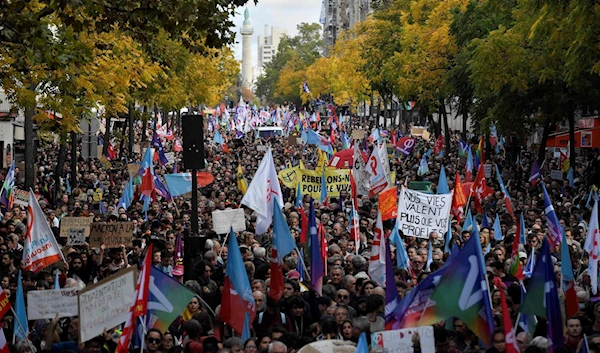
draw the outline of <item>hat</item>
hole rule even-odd
[[[300,273],[296,270],[292,270],[287,273],[287,278],[289,279],[293,279],[298,280],[300,277]]]
[[[284,207],[286,211],[292,208],[293,206],[290,202],[286,202],[284,206]]]
[[[527,254],[524,252],[519,252],[519,258],[527,258]]]
[[[183,265],[176,265],[173,270],[172,272],[173,276],[179,276],[177,277],[183,276],[184,272],[184,268]]]

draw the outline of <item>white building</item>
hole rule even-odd
[[[264,29],[264,35],[258,36],[257,71],[257,75],[260,75],[264,69],[264,65],[270,62],[273,58],[277,52],[279,44],[283,35],[287,35],[287,30],[275,27],[271,27],[270,35],[269,32],[269,26],[265,24]]]

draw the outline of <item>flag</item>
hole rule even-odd
[[[127,209],[130,207],[133,200],[134,195],[133,190],[133,177],[130,173],[128,182],[125,187],[121,198],[118,203],[117,208],[123,207],[123,208]]]
[[[302,248],[298,248],[298,255],[299,259],[296,270],[300,275],[299,280],[300,282],[304,282],[305,278],[304,269],[305,269],[303,265],[304,261],[304,254]]]
[[[33,191],[30,188],[29,197],[27,223],[27,236],[24,243],[23,256],[23,270],[36,273],[48,266],[61,260],[65,261],[64,257],[60,249],[54,234],[46,220],[46,217],[41,209]]]
[[[451,253],[452,233],[452,224],[449,220],[448,223],[448,228],[445,237],[445,244],[444,253]]]
[[[223,145],[224,141],[222,136],[219,130],[216,130],[213,137],[213,143],[214,143],[218,145]]]
[[[429,272],[430,270],[430,266],[432,262],[432,244],[430,240],[428,247],[428,251],[426,264],[426,268]]]
[[[321,150],[328,153],[333,154],[333,149],[329,140],[316,132],[309,128],[306,133],[301,136],[305,143],[315,145]]]
[[[244,321],[246,312],[250,313],[250,322],[253,322],[256,312],[256,307],[251,288],[245,268],[244,263],[235,234],[231,228],[228,244],[229,254],[228,256],[224,283],[220,316],[223,321],[231,326],[236,332],[243,332]]]
[[[57,268],[57,271],[55,273],[54,284],[54,288],[55,290],[59,290],[60,289],[59,276],[59,272],[60,272]],[[1,318],[4,315],[0,315]],[[1,299],[0,301],[1,303]]]
[[[154,175],[152,155],[152,150],[149,145],[142,161],[142,165],[140,171],[142,174],[142,182],[140,188],[140,193],[144,195],[149,197],[153,192],[155,187],[154,182]]]
[[[498,142],[498,140],[497,129],[495,125],[492,125],[490,128],[490,135],[489,139],[490,143],[492,146],[496,146]],[[509,353],[513,353],[511,352],[506,352]],[[515,353],[517,353],[516,351]]]
[[[397,267],[402,268],[408,270],[410,266],[410,263],[407,252],[404,245],[403,241],[400,237],[398,229],[398,223],[397,221],[389,237],[390,243],[396,247],[396,253]]]
[[[272,222],[273,212],[273,202],[276,197],[279,205],[283,205],[283,200],[280,186],[270,147],[265,154],[257,171],[254,176],[246,193],[243,197],[241,203],[256,211],[258,215],[256,223],[256,234],[264,234],[268,229]]]
[[[269,296],[275,300],[279,300],[283,294],[284,286],[283,272],[281,267],[283,263],[283,258],[293,251],[296,247],[295,243],[280,207],[276,198],[273,204],[273,211],[274,215],[273,224],[273,245],[271,251],[271,258],[270,262],[271,270],[271,279]]]
[[[372,132],[367,139],[369,143],[373,143],[376,141],[381,142],[382,139],[378,128],[374,128]]]
[[[472,153],[470,148],[469,148],[466,162],[465,171],[465,182],[469,182],[472,180],[472,176],[474,169],[474,162]]]
[[[324,274],[323,261],[322,263],[320,241],[318,236],[315,211],[312,197],[310,201],[309,221],[308,225],[310,234],[310,251],[311,273],[311,288],[321,295],[322,292],[322,282]]]
[[[320,240],[320,246],[321,254],[320,254],[322,261],[324,265],[325,275],[327,275],[327,271],[328,249],[328,245],[326,237],[326,233],[324,227],[322,223],[319,223],[318,228],[318,236]]]
[[[367,337],[365,332],[362,332],[359,338],[356,348],[355,353],[370,353],[370,351],[367,342]],[[590,353],[588,352],[590,351],[586,352],[584,353]]]
[[[590,351],[587,336],[585,333],[583,336],[582,344],[581,348],[580,353],[590,353]]]
[[[484,261],[477,229],[474,226],[471,237],[465,244],[459,256],[454,257],[447,265],[451,270],[445,273],[440,279],[431,296],[431,300],[436,302],[435,312],[437,316],[445,318],[456,317],[463,321],[488,347],[494,330],[494,320],[489,292],[485,275]],[[432,323],[421,323],[427,325]]]
[[[419,166],[418,169],[417,174],[420,176],[422,176],[429,172],[429,169],[426,157],[427,156],[423,155]]]
[[[13,334],[18,341],[27,339],[29,334],[29,330],[24,299],[24,295],[22,281],[22,274],[20,269],[18,272],[17,290],[15,294],[16,295],[15,302],[15,314],[14,323]]]
[[[323,169],[321,177],[321,184],[320,199],[320,203],[323,205],[327,205],[328,203],[327,185],[326,180],[325,172]]]
[[[508,212],[512,216],[513,220],[515,219],[514,210],[510,196],[507,191],[504,184],[500,173],[497,165],[495,165],[496,173],[501,191],[503,195],[504,202]]]
[[[386,272],[385,255],[385,245],[383,228],[381,214],[382,213],[378,212],[374,239],[369,262],[368,274],[372,280],[382,287],[385,287],[386,283],[385,270]]]
[[[13,204],[14,174],[14,160],[13,160],[6,176],[1,190],[0,191],[0,203],[8,208],[12,208]]]
[[[449,194],[450,192],[448,184],[444,166],[442,165],[438,181],[437,188],[437,194]]]
[[[513,325],[510,312],[507,305],[506,296],[504,291],[505,289],[502,282],[500,278],[496,277],[495,278],[497,281],[497,287],[499,287],[500,299],[505,340],[506,346],[505,353],[519,353],[519,349],[516,342],[515,332],[513,329]]]
[[[562,227],[557,216],[548,194],[544,183],[542,183],[542,187],[544,194],[544,203],[546,218],[547,225],[549,232],[548,237],[550,241],[550,245],[554,248],[554,246],[560,242],[562,237]]]
[[[535,331],[538,322],[536,316],[527,314],[520,312],[518,318],[518,326],[526,332],[527,332],[531,335],[533,335]],[[521,306],[523,303],[527,292],[524,286],[522,281],[520,282],[521,296]]]
[[[468,156],[469,144],[463,140],[461,139],[460,138],[459,145],[459,150],[458,152],[459,156],[463,157],[467,157]]]
[[[146,325],[147,329],[156,328],[162,332],[166,332],[175,319],[183,312],[185,311],[188,304],[195,295],[192,291],[178,282],[178,281],[154,266],[151,266],[149,286],[148,289],[148,304],[146,318]]]
[[[394,316],[394,312],[398,305],[398,292],[395,284],[395,280],[391,254],[390,240],[385,238],[385,255],[386,289],[384,313],[386,323],[390,323]],[[390,330],[392,325],[388,324]]]
[[[129,311],[129,315],[122,332],[115,353],[124,353],[129,352],[129,345],[133,333],[133,329],[137,326],[138,318],[143,315],[146,315],[148,307],[150,276],[153,256],[152,245],[151,243],[147,248],[141,272],[139,273],[132,304]]]
[[[415,145],[415,140],[409,137],[400,137],[396,142],[395,146],[395,150],[401,153],[406,156],[411,154],[412,151]]]
[[[0,353],[8,353],[10,352],[3,329],[0,326]]]
[[[168,160],[165,154],[163,146],[161,140],[158,136],[156,132],[153,134],[152,144],[155,148],[156,153],[160,162],[163,166],[167,164]]]
[[[472,217],[470,208],[469,207],[465,221],[463,224],[461,231],[467,231],[465,230],[471,231],[473,231],[468,228],[473,226],[473,217]]]
[[[237,175],[237,183],[238,189],[243,195],[247,192],[248,188],[248,184],[246,179],[243,173],[242,167],[240,162],[240,164],[238,164]]]
[[[245,342],[249,337],[250,339],[250,313],[248,312],[246,312],[244,316],[244,321],[243,328],[242,332],[241,337],[242,342]]]
[[[68,174],[67,173],[66,180],[66,187],[67,191],[66,189],[68,195],[71,195],[72,191],[70,183]]]
[[[484,164],[480,164],[477,174],[476,178],[471,187],[471,193],[473,194],[476,208],[479,212],[482,212],[482,205],[484,198],[493,193],[493,190],[487,186],[485,175]]]
[[[436,156],[438,156],[443,149],[444,144],[444,140],[443,135],[439,135],[433,147],[433,151]]]
[[[483,228],[488,228],[489,230],[489,220],[486,213],[484,211],[481,226]]]
[[[181,152],[183,151],[183,147],[178,137],[175,141],[173,148],[173,151],[176,152]]]
[[[310,90],[308,85],[306,81],[304,81],[303,84],[302,88],[304,93],[310,93]]]
[[[467,200],[466,199],[461,181],[458,172],[456,172],[455,177],[455,186],[453,190],[451,210],[451,214],[456,218],[459,224],[464,217],[464,206]]]
[[[523,271],[524,277],[527,279],[531,278],[535,265],[535,252],[533,248],[531,251],[531,255],[530,255]]]
[[[351,239],[355,240],[355,245],[356,253],[358,253],[360,246],[359,216],[358,209],[358,203],[356,183],[353,176],[353,172],[350,170],[350,176],[351,196],[352,202],[351,215],[349,224],[349,228]]]
[[[537,160],[536,161],[535,160],[531,169],[531,173],[529,178],[528,181],[529,182],[534,186],[537,184],[538,180],[541,176],[541,174],[539,166]]]
[[[562,233],[561,256],[561,270],[563,283],[563,287],[565,294],[566,317],[568,318],[573,316],[579,311],[578,300],[575,290],[575,283],[574,274],[570,257],[569,248],[564,230]]]
[[[570,156],[570,149],[568,145],[567,148],[567,152],[566,154],[561,151],[560,154],[560,159],[559,163],[560,169],[561,171],[566,172],[567,172],[570,168],[571,170],[569,154]]]
[[[499,217],[497,213],[492,228],[494,231],[494,240],[498,241],[502,241],[503,237],[502,233],[501,232],[501,227]]]
[[[597,294],[598,282],[598,264],[600,253],[600,233],[598,221],[598,201],[595,199],[591,215],[584,246],[584,250],[589,253],[589,266],[588,268],[591,281],[591,288],[593,295]]]
[[[526,235],[527,231],[525,226],[524,215],[523,211],[520,215],[520,220],[518,224],[517,225],[517,233],[516,233],[519,238],[519,242],[522,244],[526,244],[527,240],[526,239]]]
[[[369,182],[371,186],[369,192],[369,196],[373,197],[392,185],[389,176],[389,162],[387,159],[387,151],[384,144],[382,147],[376,145],[373,150],[371,156],[370,156],[365,170],[370,174],[370,178]]]
[[[553,353],[555,348],[563,347],[563,342],[562,319],[560,310],[557,310],[560,306],[555,278],[550,252],[550,246],[547,239],[544,238],[538,254],[538,258],[523,303],[520,307],[521,312],[527,314],[534,315],[546,318],[547,322],[548,352]]]
[[[480,166],[481,165],[485,164],[484,149],[484,140],[483,136],[481,136],[479,142],[478,147],[476,151],[475,162],[475,166],[478,170]]]

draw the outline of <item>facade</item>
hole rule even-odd
[[[323,0],[322,5],[320,22],[323,27],[323,36],[324,54],[327,56],[331,47],[335,44],[342,32],[352,28],[358,23],[365,20],[372,11],[371,0]]]
[[[271,27],[270,35],[269,32],[269,27],[265,24],[264,31],[264,36],[258,36],[258,55],[257,66],[257,75],[260,75],[263,71],[265,65],[271,61],[277,52],[281,39],[283,35],[287,35],[287,31],[283,29],[275,27]]]
[[[9,167],[12,159],[14,159],[18,162],[24,160],[24,119],[23,112],[20,110],[16,111],[10,103],[4,91],[0,87],[0,167],[5,168]]]
[[[240,32],[242,36],[242,83],[246,88],[252,89],[253,82],[252,57],[252,40],[253,28],[250,23],[249,16],[249,12],[247,7],[244,14],[244,20],[242,28]]]
[[[366,20],[367,16],[372,13],[373,9],[372,8],[372,0],[348,0],[347,12],[348,16],[349,26],[350,29],[354,27],[358,23]]]

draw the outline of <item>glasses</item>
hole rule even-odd
[[[161,339],[157,338],[147,338],[147,341],[148,343],[159,344],[161,343]]]
[[[347,295],[337,295],[337,298],[340,299],[347,299],[350,297]]]

